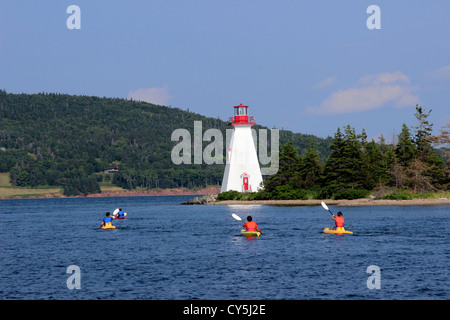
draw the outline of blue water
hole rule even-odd
[[[333,212],[342,211],[346,220],[346,228],[353,231],[354,235],[331,235],[322,233],[323,228],[332,226],[330,214],[319,206],[272,206],[250,205],[228,206],[187,206],[179,204],[193,196],[169,196],[161,197],[83,198],[0,200],[0,299],[144,299],[184,300],[199,299],[238,299],[243,300],[266,299],[449,299],[449,206],[329,207]],[[241,224],[230,216],[234,212],[243,218],[251,214],[264,233],[260,238],[248,239],[239,235]],[[128,213],[128,220],[113,221],[116,230],[102,230],[98,228],[106,211],[113,211],[118,206]],[[66,271],[71,264],[80,267],[80,289],[68,289],[67,281],[71,274]],[[373,275],[366,270],[371,264],[380,267],[380,289],[368,289],[367,280]]]

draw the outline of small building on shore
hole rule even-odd
[[[112,168],[108,168],[104,170],[103,169],[103,173],[117,173],[119,172],[119,168],[118,167],[114,167]]]

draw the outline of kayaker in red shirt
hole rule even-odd
[[[344,224],[345,220],[341,212],[339,211],[337,214],[337,216],[332,215],[332,217],[331,217],[335,222],[335,227],[332,228],[332,230],[334,230],[339,227],[344,227]]]
[[[254,232],[255,231],[260,232],[262,235],[262,232],[258,227],[256,223],[257,222],[252,221],[252,217],[250,216],[248,216],[247,219],[248,222],[247,222],[242,226],[246,228],[246,231]]]

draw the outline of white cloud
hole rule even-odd
[[[335,84],[337,80],[337,77],[335,76],[331,76],[321,81],[314,86],[315,89],[321,89],[329,87]]]
[[[389,83],[404,83],[409,84],[410,82],[409,77],[408,77],[400,71],[395,71],[397,72],[389,73],[383,73],[375,75],[369,75],[362,77],[359,81],[359,83],[364,84],[377,85],[381,85]]]
[[[450,80],[450,64],[449,66],[445,66],[441,68],[434,70],[429,73],[429,75],[432,79],[439,80]]]
[[[358,84],[363,84],[364,86],[355,87],[337,91],[332,94],[326,99],[322,103],[319,107],[309,107],[307,112],[318,114],[340,114],[358,112],[381,108],[390,103],[397,107],[402,107],[415,105],[419,102],[419,98],[412,93],[417,89],[409,85],[410,81],[408,77],[399,71],[392,73],[385,73],[374,75],[367,75],[358,80]]]
[[[128,98],[130,99],[147,102],[154,104],[161,105],[167,105],[167,104],[171,97],[169,95],[167,86],[159,87],[143,89],[139,89],[134,91],[130,91],[128,94]]]

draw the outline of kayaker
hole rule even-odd
[[[337,228],[342,227],[343,229],[345,220],[341,212],[339,211],[335,217],[334,213],[331,218],[335,221],[335,227],[332,228],[332,230],[335,230]]]
[[[106,215],[104,219],[103,217],[103,220],[100,226],[101,227],[105,225],[112,224],[112,218],[110,212],[106,212]]]
[[[124,212],[120,207],[119,209],[118,216],[119,218],[123,218],[124,216]]]
[[[262,235],[262,232],[258,227],[256,223],[257,222],[252,221],[252,217],[250,216],[247,217],[247,222],[242,226],[245,227],[247,232],[249,231],[252,232],[256,231],[261,233]]]

